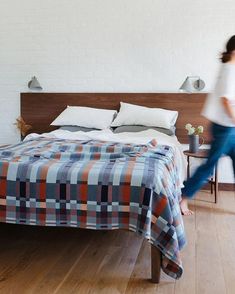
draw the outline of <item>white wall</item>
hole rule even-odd
[[[101,91],[110,92],[177,92],[180,85],[187,75],[200,75],[207,83],[207,91],[211,89],[218,65],[217,59],[225,41],[229,36],[235,33],[235,0],[228,0],[120,0],[0,0],[0,123],[1,127],[0,142],[15,142],[20,138],[13,124],[19,113],[19,93],[27,90],[26,84],[32,75],[37,75],[45,91],[70,92],[97,92]]]

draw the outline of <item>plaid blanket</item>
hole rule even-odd
[[[179,251],[185,243],[184,228],[179,206],[180,188],[174,152],[170,146],[158,146],[154,140],[146,146],[96,141],[80,141],[39,138],[4,148],[0,148],[0,222],[35,225],[52,226],[66,226],[100,230],[119,229],[127,229],[138,233],[146,238],[154,245],[160,249],[163,255],[162,268],[169,275],[174,278],[179,278],[182,274],[182,266]]]

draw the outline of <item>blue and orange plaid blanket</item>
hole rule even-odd
[[[0,148],[0,221],[8,223],[50,226],[65,226],[99,230],[126,229],[136,232],[146,238],[154,245],[160,249],[163,255],[162,268],[169,275],[174,278],[179,278],[182,274],[182,266],[179,252],[185,243],[184,228],[179,206],[180,186],[174,152],[170,146],[158,146],[154,140],[147,145],[137,145],[95,141],[82,141],[39,138],[4,148]]]

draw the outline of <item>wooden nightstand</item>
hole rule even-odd
[[[191,177],[190,176],[190,158],[193,157],[191,158],[207,159],[209,150],[207,149],[200,149],[198,152],[194,153],[193,153],[188,150],[184,151],[184,153],[187,157],[187,164],[188,162],[187,169],[187,178]],[[217,168],[218,168],[217,164],[216,164],[212,177],[208,179],[209,184],[210,182],[211,192],[212,195],[214,191],[215,200],[215,203],[217,203],[218,189],[218,175]]]

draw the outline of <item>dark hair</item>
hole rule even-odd
[[[226,63],[230,61],[231,59],[231,55],[234,50],[235,52],[235,35],[233,36],[232,36],[229,40],[226,45],[226,51],[222,53],[221,59],[222,63]]]

